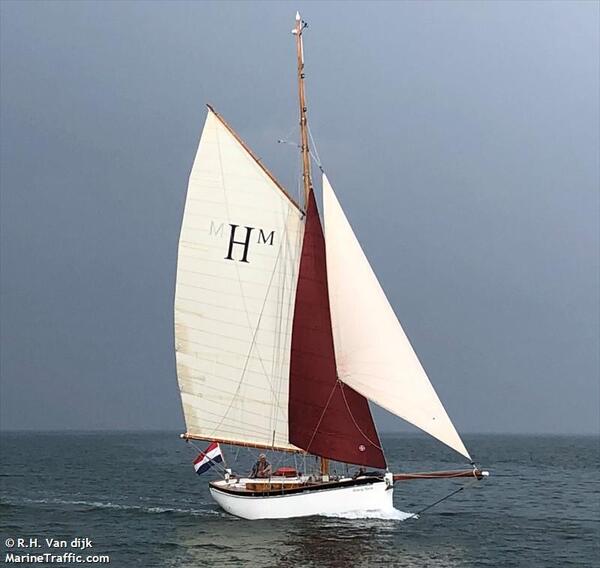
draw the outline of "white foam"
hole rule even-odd
[[[371,519],[388,520],[403,521],[412,518],[419,518],[411,513],[402,511],[398,509],[393,508],[391,509],[387,509],[350,511],[341,513],[323,515],[328,517],[341,518],[354,520],[361,519]]]
[[[66,500],[57,498],[35,499],[24,498],[22,501],[35,504],[54,504],[72,506],[83,506],[102,509],[105,508],[110,509],[138,511],[142,512],[159,514],[164,513],[178,513],[196,515],[214,514],[214,510],[192,509],[188,509],[164,507],[155,506],[155,507],[122,504],[108,502],[77,500]]]

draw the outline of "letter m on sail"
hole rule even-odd
[[[246,231],[245,235],[242,240],[236,240],[236,230],[240,228],[239,225],[230,224],[231,228],[228,249],[228,253],[225,259],[230,260],[236,260],[233,258],[234,244],[243,247],[243,251],[241,257],[240,262],[248,263],[247,258],[251,234],[254,228],[252,227],[243,227]],[[243,232],[241,228],[239,233]]]
[[[259,229],[258,241],[258,244],[268,244],[271,246],[273,246],[275,232],[273,231],[272,231],[266,236],[262,229]]]

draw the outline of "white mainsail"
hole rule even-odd
[[[293,448],[288,439],[288,388],[291,333],[295,294],[303,230],[302,213],[218,115],[209,110],[190,177],[179,244],[175,304],[175,336],[178,379],[188,435],[251,445]]]
[[[469,454],[438,397],[383,291],[325,175],[323,179],[323,197],[328,281],[338,378],[375,403],[411,423],[470,459]]]

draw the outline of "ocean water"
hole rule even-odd
[[[598,437],[485,435],[465,436],[466,443],[480,464],[491,471],[490,479],[474,484],[469,480],[413,481],[396,484],[394,500],[399,513],[385,518],[338,518],[316,517],[286,520],[246,521],[225,514],[211,501],[206,484],[211,475],[196,476],[190,464],[197,452],[173,433],[5,433],[0,436],[0,562],[6,560],[6,538],[30,537],[64,539],[87,536],[93,543],[92,554],[110,555],[111,567],[198,567],[207,565],[277,567],[360,567],[367,566],[441,567],[531,567],[600,566],[600,462]],[[463,467],[454,454],[423,435],[382,435],[390,467],[394,472]],[[228,461],[236,460],[238,471],[244,472],[257,454],[252,450],[224,447]],[[466,483],[469,487],[416,518],[402,520],[402,512],[415,512]]]

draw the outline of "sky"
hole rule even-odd
[[[445,407],[460,432],[557,433],[599,433],[600,375],[599,237],[600,233],[599,3],[595,2],[165,2],[4,2],[0,3],[1,187],[1,341],[0,428],[5,429],[184,429],[176,381],[172,322],[177,243],[189,173],[209,101],[289,189],[297,186],[297,151],[276,140],[297,134],[295,48],[291,30],[297,8],[310,24],[305,36],[306,75],[310,125],[322,161],[348,217]],[[402,421],[376,408],[375,415],[381,431],[405,430]]]

